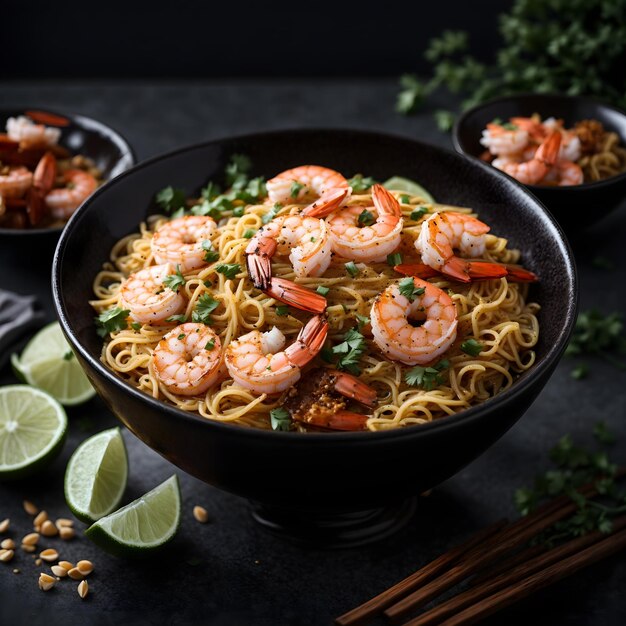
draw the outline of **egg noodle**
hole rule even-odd
[[[578,164],[583,170],[585,182],[594,182],[608,178],[626,171],[626,149],[621,145],[619,136],[614,132],[604,132],[601,138],[596,145],[596,152],[582,156],[578,162]]]
[[[424,423],[458,412],[485,401],[511,386],[517,375],[533,366],[539,330],[537,316],[538,304],[526,301],[528,285],[510,282],[505,278],[463,284],[440,277],[430,281],[449,293],[458,308],[458,338],[445,356],[450,365],[442,374],[443,383],[429,390],[406,384],[404,376],[412,367],[385,359],[375,345],[367,325],[362,329],[368,347],[360,362],[360,379],[377,390],[379,402],[367,422],[368,430],[377,431]],[[254,288],[247,274],[244,251],[249,242],[249,236],[263,225],[263,217],[272,209],[270,204],[247,205],[242,216],[222,218],[211,240],[220,260],[184,274],[185,283],[181,290],[187,301],[186,315],[189,320],[199,296],[208,294],[221,303],[212,314],[212,327],[219,334],[223,351],[231,341],[252,330],[267,331],[276,325],[291,342],[311,315],[291,308],[283,315],[285,307],[277,308],[281,303]],[[240,387],[229,376],[199,397],[177,396],[159,384],[153,369],[151,355],[157,344],[174,325],[135,324],[133,328],[109,333],[100,356],[103,363],[130,384],[156,398],[213,420],[270,429],[270,410],[281,405],[281,396],[258,394]],[[358,273],[354,278],[345,270],[345,260],[335,257],[322,277],[297,277],[287,259],[275,257],[272,263],[273,275],[291,280],[314,290],[319,286],[327,287],[329,340],[334,345],[343,341],[344,333],[357,324],[357,315],[369,316],[373,301],[389,284],[401,278],[388,263],[357,263]],[[93,282],[95,297],[91,304],[99,313],[118,305],[118,292],[122,281],[130,274],[154,263],[151,247],[152,233],[169,218],[154,215],[140,226],[140,231],[121,239],[111,251],[110,258]],[[451,210],[471,214],[471,209],[428,203],[415,195],[408,204],[402,204],[404,223],[400,251],[407,263],[411,257],[418,260],[414,246],[423,219],[433,212]],[[485,259],[516,264],[520,251],[508,249],[506,239],[487,234]],[[478,357],[462,352],[460,343],[472,337],[483,346]],[[219,263],[239,264],[240,272],[232,280],[215,270]],[[371,205],[371,194],[351,196],[348,204]],[[417,206],[428,208],[429,213],[417,220],[410,217]],[[293,204],[282,207],[280,215],[301,209],[304,205]],[[305,370],[315,366],[327,364],[318,356]],[[307,426],[297,423],[296,429],[307,430]]]

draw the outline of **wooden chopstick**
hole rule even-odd
[[[626,548],[626,530],[607,536],[601,541],[532,575],[505,588],[467,608],[444,622],[439,626],[469,626],[533,593],[539,589],[544,588],[560,580],[621,550]]]
[[[530,560],[538,555],[546,552],[547,548],[541,544],[537,544],[519,551],[510,557],[503,560],[493,566],[486,568],[471,579],[469,583],[472,587],[476,586],[494,578],[502,573],[510,571],[515,567]]]
[[[406,594],[412,591],[428,580],[440,573],[472,549],[497,533],[507,524],[507,520],[501,520],[473,534],[470,539],[440,556],[390,588],[361,605],[335,619],[335,623],[339,626],[356,626],[365,622]]]
[[[507,587],[511,587],[528,577],[545,569],[555,563],[562,561],[571,555],[578,553],[588,547],[603,541],[610,535],[595,531],[566,543],[527,561],[510,570],[465,591],[404,624],[404,626],[433,626],[441,623],[446,619],[456,615],[462,610]],[[622,516],[613,521],[613,535],[626,527],[626,516]]]

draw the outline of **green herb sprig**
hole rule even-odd
[[[124,330],[128,328],[128,324],[127,319],[130,314],[130,310],[114,307],[114,308],[106,310],[95,318],[97,333],[100,337],[105,337],[110,333],[120,330]]]
[[[337,369],[344,370],[358,376],[362,372],[359,364],[360,360],[367,350],[366,340],[359,330],[355,328],[351,328],[345,334],[343,338],[343,342],[333,347],[332,350],[333,355],[340,355],[336,363]]]
[[[429,367],[416,366],[409,370],[405,374],[405,381],[408,385],[420,387],[429,392],[434,388],[445,383],[445,379],[441,373],[449,368],[450,363],[447,359],[443,359],[434,365]]]

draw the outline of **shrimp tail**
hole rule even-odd
[[[339,410],[328,415],[318,418],[314,418],[307,422],[312,425],[333,430],[348,431],[355,431],[364,430],[369,416],[345,410]]]
[[[467,272],[472,280],[484,280],[504,277],[508,275],[507,268],[502,264],[483,261],[468,261],[466,265]]]
[[[343,201],[346,199],[350,191],[350,188],[335,188],[324,192],[320,198],[303,209],[302,215],[320,218],[328,215],[338,209]]]
[[[537,275],[529,270],[517,265],[505,264],[504,266],[507,271],[507,279],[513,282],[538,282],[539,279]]]
[[[386,188],[379,184],[372,185],[372,200],[379,214],[391,215],[398,218],[402,216],[401,206],[398,201]]]
[[[327,305],[326,298],[316,293],[289,280],[276,277],[271,277],[267,283],[267,287],[262,289],[268,296],[301,310],[317,314],[323,313]]]
[[[536,274],[518,265],[476,260],[464,261],[464,268],[471,281],[487,280],[497,278],[505,277],[512,282],[536,282],[539,280]],[[422,263],[417,263],[413,264],[402,264],[394,266],[395,271],[406,276],[411,276],[426,279],[442,275],[441,273]]]
[[[441,268],[443,273],[459,281],[466,283],[471,282],[471,276],[469,272],[469,262],[461,258],[452,255]]]
[[[534,158],[548,166],[553,166],[558,157],[561,143],[561,133],[557,131],[553,131],[544,142],[540,145],[535,154]]]
[[[48,193],[53,187],[57,173],[57,162],[55,156],[48,150],[39,161],[33,175],[33,184],[27,193],[26,200],[26,208],[29,221],[32,226],[37,226],[47,212],[47,208],[45,198]]]
[[[423,263],[415,263],[413,264],[401,264],[394,266],[394,270],[403,275],[416,277],[424,279],[435,277],[440,275],[440,272]]]
[[[276,240],[268,237],[262,237],[257,239],[253,239],[248,245],[245,250],[246,258],[246,264],[249,275],[254,285],[257,289],[264,290],[268,289],[272,279],[271,260],[277,249],[277,245]]]
[[[328,332],[328,323],[325,317],[321,315],[316,315],[303,327],[297,337],[295,342],[288,347],[285,352],[290,363],[299,367],[306,365],[313,357],[317,355],[325,343]]]
[[[377,395],[375,390],[361,381],[356,377],[344,372],[334,372],[334,386],[336,391],[345,397],[352,399],[366,406],[372,408],[376,405],[377,399]]]

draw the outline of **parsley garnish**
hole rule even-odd
[[[417,221],[421,219],[424,215],[428,213],[428,208],[424,206],[420,206],[411,213],[410,218],[412,220]]]
[[[389,254],[387,257],[387,263],[392,267],[393,267],[402,263],[402,257],[401,253],[392,253],[394,254]]]
[[[329,288],[324,286],[318,286],[316,290],[320,295],[325,296],[329,293]]]
[[[184,339],[187,336],[183,333],[182,333],[178,335],[177,339],[180,340]]]
[[[370,323],[370,318],[366,316],[363,316],[359,314],[356,314],[357,323],[359,331],[366,325]]]
[[[299,192],[306,186],[294,180],[292,183],[291,188],[290,194],[291,198],[295,199],[299,196]]]
[[[357,174],[347,181],[352,190],[354,194],[362,193],[366,191],[372,187],[377,181],[371,177],[364,177],[360,174]]]
[[[187,319],[185,314],[176,314],[178,315],[173,315],[168,317],[165,321],[168,322],[173,322],[184,323],[188,320]]]
[[[369,226],[373,224],[375,220],[373,213],[365,209],[359,214],[357,221],[359,225],[364,226]]]
[[[225,175],[226,185],[229,187],[236,187],[241,188],[248,182],[248,174],[252,166],[251,161],[247,156],[239,154],[233,154],[229,163],[225,169]]]
[[[226,276],[226,278],[231,279],[235,278],[238,273],[242,270],[239,264],[220,264],[215,267],[217,272],[222,274]]]
[[[341,355],[336,364],[337,369],[345,370],[355,375],[359,375],[361,371],[359,366],[359,362],[367,347],[364,336],[355,328],[350,328],[344,336],[344,341],[332,348],[332,353]]]
[[[273,430],[286,431],[290,430],[292,422],[291,417],[289,413],[286,409],[282,407],[278,407],[270,411],[270,416],[271,426]]]
[[[480,352],[484,349],[484,345],[473,338],[470,338],[463,342],[460,347],[462,351],[469,355],[474,357],[478,356]]]
[[[201,246],[205,252],[204,261],[209,262],[213,262],[219,259],[219,253],[213,249],[213,245],[211,241],[207,240],[203,240]]]
[[[243,237],[247,239],[249,239],[253,237],[256,233],[257,231],[254,229],[248,229],[243,233]]]
[[[141,323],[137,322],[132,322],[131,324],[131,328],[136,331],[138,331],[140,330],[142,326]]]
[[[422,296],[425,292],[425,287],[415,287],[414,279],[411,277],[404,277],[398,284],[399,290],[401,294],[407,298],[409,302],[413,302],[416,296]]]
[[[287,316],[289,313],[289,306],[287,305],[280,305],[276,307],[276,314],[279,316]]]
[[[180,270],[180,265],[177,264],[176,269],[176,273],[166,276],[163,282],[165,286],[173,291],[178,292],[178,290],[181,286],[185,285],[185,280],[183,275]]]
[[[211,295],[205,293],[199,296],[192,314],[192,322],[201,323],[208,325],[212,324],[211,314],[219,305],[219,301],[214,299]]]
[[[74,357],[74,353],[70,350],[67,350],[63,356],[63,360],[69,361],[70,360]]]
[[[244,213],[245,207],[243,206],[239,206],[233,209],[233,216],[236,217],[241,217]]]
[[[262,217],[262,223],[266,225],[268,223],[275,218],[278,213],[283,207],[283,205],[279,203],[275,203],[273,207]]]
[[[186,203],[186,195],[183,190],[174,188],[172,186],[168,186],[157,193],[155,197],[156,203],[164,210],[169,213],[185,207]]]
[[[404,194],[400,196],[399,200],[401,204],[409,205],[411,200],[410,196],[405,194]]]
[[[100,337],[104,337],[108,334],[120,330],[124,330],[128,328],[127,318],[130,314],[130,310],[123,309],[116,307],[105,311],[95,318],[97,328],[97,332]]]
[[[356,277],[359,273],[359,269],[354,262],[355,261],[351,261],[347,263],[345,263],[346,272],[347,271],[353,278]]]
[[[428,392],[435,387],[443,384],[446,380],[442,377],[441,372],[449,368],[449,361],[445,359],[430,367],[416,366],[409,370],[405,374],[405,381],[408,385],[421,387]]]
[[[206,350],[210,351],[214,349],[215,345],[215,338],[214,340],[213,338],[209,340],[205,346],[205,350]]]

